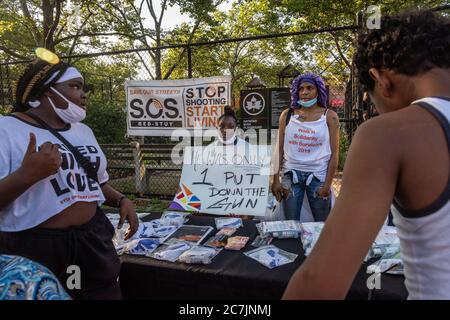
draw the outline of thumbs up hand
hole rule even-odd
[[[54,174],[56,174],[60,167],[62,162],[62,157],[57,145],[47,142],[41,145],[40,150],[36,152],[36,136],[32,133],[30,133],[30,140],[21,165],[20,169],[29,182],[33,184]]]

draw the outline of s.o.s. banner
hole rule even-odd
[[[227,76],[192,79],[172,80],[126,81],[125,86],[127,101],[127,129],[128,135],[143,136],[170,136],[175,129],[186,129],[190,131],[196,128],[209,129],[216,128],[218,119],[223,112],[225,106],[231,103],[230,82],[231,78]]]

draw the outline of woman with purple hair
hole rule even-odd
[[[273,180],[272,192],[278,201],[283,200],[285,215],[287,220],[299,220],[305,192],[309,203],[313,217],[315,221],[325,221],[331,209],[331,184],[337,168],[339,155],[339,119],[335,112],[327,108],[327,93],[324,81],[320,76],[311,73],[307,73],[294,79],[291,89],[291,107],[283,112],[280,117],[279,139],[278,143],[279,159],[279,165]]]

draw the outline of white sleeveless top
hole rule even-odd
[[[311,172],[322,182],[326,179],[326,175],[331,154],[329,131],[327,123],[326,111],[317,121],[302,122],[298,119],[298,115],[292,115],[285,129],[284,144],[284,155],[283,172],[287,172],[293,170],[298,170],[304,172]]]
[[[400,241],[402,259],[404,264],[405,284],[408,291],[408,299],[450,299],[450,176],[447,186],[442,194],[433,204],[422,210],[414,211],[402,209],[395,201],[392,207],[394,223],[397,228]],[[447,136],[448,148],[450,152],[450,99],[429,97],[412,102],[426,109],[438,119]]]

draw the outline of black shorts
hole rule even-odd
[[[99,207],[94,217],[88,222],[82,225],[63,230],[57,229],[34,228],[17,232],[0,232],[0,254],[7,254],[25,257],[41,264],[50,269],[60,281],[69,294],[75,299],[122,299],[119,282],[120,262],[112,242],[112,238],[114,234],[114,228]],[[77,282],[73,278],[79,269],[81,288],[72,288]],[[72,264],[80,268],[75,267],[69,268]],[[68,289],[67,284],[73,289]]]

